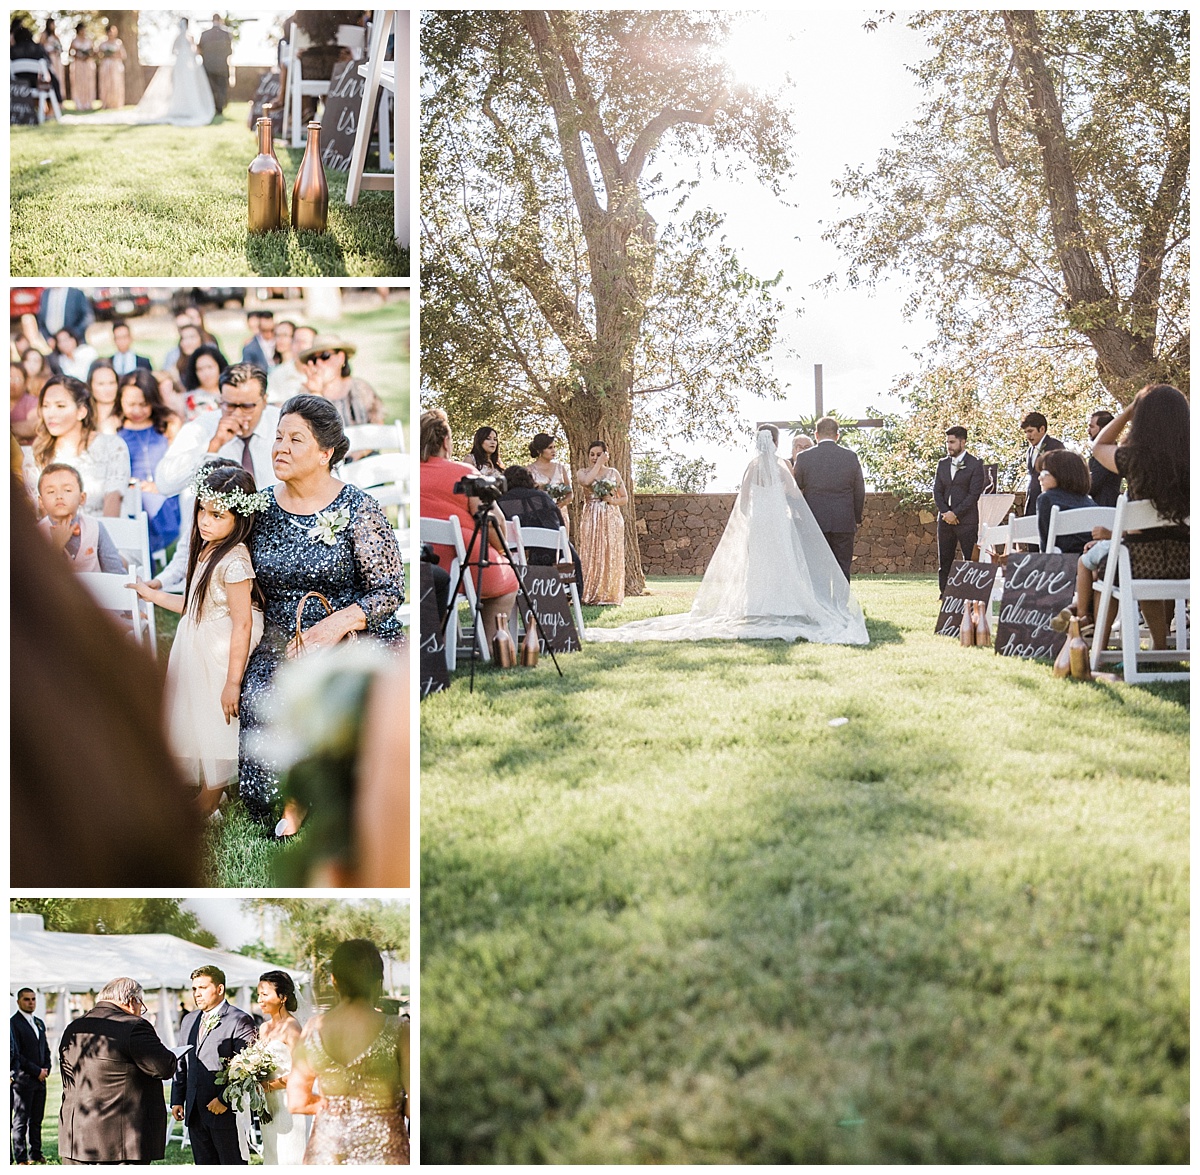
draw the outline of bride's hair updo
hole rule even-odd
[[[531,456],[535,459],[539,458],[542,452],[547,448],[555,444],[553,437],[549,434],[543,432],[535,435],[532,439],[529,445],[529,449]]]
[[[278,997],[284,1000],[286,1011],[295,1011],[298,1006],[294,983],[290,975],[280,970],[273,970],[262,974],[259,979],[259,983],[268,983],[273,987]]]
[[[779,431],[777,427],[771,424],[764,424],[759,426],[758,432],[769,432],[775,445],[778,446],[779,436]]]

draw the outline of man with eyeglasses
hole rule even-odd
[[[271,454],[279,417],[279,408],[268,404],[266,394],[267,372],[251,364],[242,363],[229,366],[220,377],[218,410],[204,412],[184,425],[156,468],[155,479],[159,494],[180,494],[180,506],[184,523],[174,557],[158,579],[151,581],[151,586],[168,591],[179,591],[185,583],[194,496],[187,490],[198,469],[219,457],[229,459],[253,473],[258,490],[276,483]]]
[[[58,1150],[63,1164],[146,1164],[164,1158],[167,1118],[162,1081],[174,1075],[176,1055],[160,1040],[153,1026],[144,1017],[147,1011],[142,986],[130,977],[119,977],[104,985],[92,1010],[71,1023],[64,1032],[58,1050],[63,1087]]]

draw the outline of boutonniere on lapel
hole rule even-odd
[[[327,510],[316,514],[317,523],[307,531],[309,537],[330,546],[334,545],[336,541],[336,536],[348,526],[350,521],[350,511],[348,507],[343,507],[336,510]]]
[[[201,1020],[201,1036],[205,1036],[215,1028],[219,1024],[220,1018],[220,1013],[219,1009],[214,1009],[205,1013]]]

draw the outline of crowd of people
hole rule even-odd
[[[143,986],[130,976],[114,979],[99,992],[94,1008],[68,1025],[57,1048],[63,1088],[58,1145],[61,1161],[73,1164],[146,1164],[165,1157],[167,1116],[162,1083],[170,1078],[170,1114],[187,1127],[195,1165],[247,1164],[247,1107],[230,1075],[230,1060],[250,1048],[258,1052],[259,1117],[263,1165],[406,1164],[410,1158],[406,1120],[410,1065],[409,1024],[383,996],[384,961],[373,943],[359,938],[338,945],[328,965],[337,1002],[301,1025],[294,979],[286,970],[268,970],[257,984],[259,1021],[227,1000],[224,972],[212,964],[199,967],[190,975],[194,1009],[185,1015],[179,1029],[180,1054],[165,1045],[148,1019]],[[44,1022],[34,1015],[36,994],[26,987],[16,994],[18,1007],[10,1022],[13,1156],[18,1164],[43,1162],[41,1132],[51,1060]]]
[[[1028,476],[1023,514],[1037,519],[1041,551],[1048,551],[1050,520],[1055,506],[1061,512],[1090,507],[1114,507],[1123,491],[1132,500],[1149,500],[1169,525],[1127,535],[1132,571],[1136,578],[1186,579],[1189,575],[1190,543],[1190,408],[1187,398],[1172,386],[1159,384],[1145,386],[1118,415],[1100,409],[1090,415],[1087,429],[1092,448],[1086,459],[1049,434],[1046,416],[1030,411],[1020,422],[1027,444],[1025,463]],[[966,450],[968,432],[964,426],[951,426],[946,433],[946,456],[939,463],[933,489],[938,514],[939,586],[942,593],[954,558],[972,559],[979,535],[979,500],[985,489],[984,464]],[[1055,545],[1060,552],[1078,554],[1076,595],[1070,610],[1080,619],[1081,633],[1105,644],[1114,616],[1098,618],[1099,590],[1111,544],[1111,530],[1097,525],[1090,533],[1061,534]],[[1140,604],[1155,649],[1166,649],[1170,607],[1165,601],[1145,600]]]
[[[144,567],[136,590],[143,599],[182,615],[166,671],[169,743],[186,780],[199,788],[201,813],[216,816],[222,795],[234,780],[245,808],[273,837],[286,839],[297,832],[307,813],[282,795],[280,774],[257,739],[263,701],[281,664],[301,651],[330,647],[361,632],[392,649],[403,643],[397,611],[404,598],[402,559],[394,528],[375,498],[336,477],[349,451],[345,425],[383,421],[383,405],[371,385],[349,372],[355,345],[290,322],[275,323],[269,310],[248,315],[253,333],[242,348],[242,362],[228,363],[197,307],[177,315],[178,342],[157,369],[135,350],[129,324],[114,322],[112,356],[82,355],[90,325],[74,290],[48,290],[36,323],[28,317],[12,341],[13,463],[40,518],[38,530],[74,571],[125,571],[125,564],[102,520],[128,512],[131,491],[149,518],[150,550],[173,554],[157,574]]]

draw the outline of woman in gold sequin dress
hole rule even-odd
[[[303,1160],[305,1165],[393,1165],[409,1163],[408,1136],[405,1123],[405,1102],[409,1078],[409,1037],[408,1022],[375,1009],[382,995],[383,961],[376,947],[367,940],[352,940],[338,946],[330,965],[339,1001],[328,1013],[310,1019],[295,1050],[287,1088],[288,1106],[292,1114],[316,1115]],[[319,1081],[320,1094],[313,1092]]]
[[[620,605],[624,599],[625,575],[624,516],[621,507],[628,502],[628,493],[618,471],[607,464],[607,447],[603,441],[594,441],[588,448],[588,467],[578,471],[575,479],[585,496],[580,518],[578,549],[583,566],[584,581],[583,604]]]

